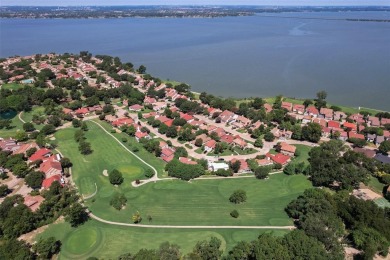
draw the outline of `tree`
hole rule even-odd
[[[385,155],[387,155],[390,150],[390,140],[385,140],[387,141],[383,141],[380,145],[378,149],[379,151],[380,152]]]
[[[41,130],[40,133],[45,134],[43,135],[48,135],[54,133],[56,130],[55,126],[51,124],[49,124],[45,125]]]
[[[82,153],[80,154],[87,155],[92,153],[92,151],[91,146],[89,142],[84,141],[80,141],[79,143],[79,147],[78,147],[80,152]]]
[[[234,210],[230,212],[230,215],[234,218],[238,218],[239,216],[239,212],[236,210]]]
[[[158,250],[159,259],[162,260],[178,260],[182,259],[181,256],[180,248],[179,246],[175,244],[171,244],[168,242],[163,242],[160,246]]]
[[[74,118],[72,121],[72,126],[75,128],[77,128],[81,126],[81,120]]]
[[[122,173],[115,169],[109,173],[109,179],[110,183],[114,185],[118,185],[122,184],[124,179],[122,175]]]
[[[27,132],[31,132],[35,130],[35,129],[34,125],[30,122],[27,122],[23,124],[23,129]]]
[[[28,246],[23,240],[19,241],[19,240],[12,238],[14,239],[4,239],[0,245],[0,259],[20,259],[31,260],[35,259],[35,255],[31,251]]]
[[[327,92],[325,91],[320,91],[316,93],[317,99],[320,100],[325,100],[327,97]]]
[[[253,101],[252,103],[252,107],[256,109],[260,109],[265,103],[263,99],[261,98],[256,97]]]
[[[230,168],[234,171],[232,172],[237,173],[239,170],[241,166],[241,164],[240,160],[235,160],[235,161],[230,163]]]
[[[308,99],[305,99],[303,103],[303,104],[305,107],[306,109],[309,105],[313,104],[312,100]]]
[[[21,162],[19,163],[18,163],[12,167],[12,171],[14,175],[20,178],[24,178],[30,171],[30,170],[26,163],[25,162]]]
[[[67,221],[71,224],[72,227],[76,227],[84,223],[88,220],[89,217],[85,207],[83,207],[80,203],[76,202],[75,202],[67,209],[65,219]]]
[[[139,72],[137,73],[144,74],[146,71],[146,67],[144,65],[140,65],[137,71]]]
[[[211,237],[210,241],[205,241],[207,240],[197,242],[193,250],[189,255],[189,259],[214,260],[217,260],[221,258],[223,251],[220,250],[221,244],[221,240],[215,237]]]
[[[33,246],[34,251],[38,254],[40,259],[51,259],[53,255],[54,255],[60,252],[61,244],[61,242],[53,237],[49,237],[45,239],[40,238],[37,243]]]
[[[28,138],[28,136],[26,132],[24,131],[17,131],[14,138],[15,138],[16,141],[21,142],[26,141]]]
[[[306,126],[302,127],[302,138],[305,140],[316,143],[320,140],[322,133],[322,129],[320,125],[316,123],[308,123]]]
[[[235,190],[229,198],[229,201],[233,203],[238,204],[245,202],[247,198],[246,192],[245,191],[240,189],[241,190]]]
[[[201,138],[197,138],[195,141],[195,146],[200,147],[203,145],[203,140]]]
[[[349,138],[348,141],[354,145],[356,147],[360,147],[360,148],[364,147],[367,143],[367,141],[363,139],[357,138]]]
[[[110,201],[110,205],[114,207],[115,209],[120,210],[125,206],[127,201],[126,197],[122,194],[118,194],[118,193],[114,195]]]
[[[64,168],[68,168],[72,167],[72,163],[69,158],[65,157],[64,157],[60,159],[61,167]]]
[[[45,135],[42,133],[40,133],[36,138],[36,142],[39,147],[43,147],[45,146],[47,141]]]
[[[134,223],[136,224],[141,222],[142,220],[142,218],[138,210],[137,212],[133,214],[132,219],[133,223]]]
[[[10,191],[7,185],[6,184],[2,184],[1,186],[0,184],[0,198],[2,198],[6,196],[10,193]]]
[[[39,172],[32,171],[34,172],[29,173],[25,178],[25,181],[27,185],[33,189],[37,189],[41,188],[42,183],[45,178],[44,173],[37,171]]]
[[[81,125],[81,129],[84,131],[88,131],[88,124],[87,126],[86,122],[82,122]]]
[[[266,134],[265,132],[264,139],[265,141],[270,142],[274,141],[275,137],[273,133],[269,132],[267,132]]]
[[[166,136],[169,137],[173,138],[177,137],[178,133],[177,134],[177,130],[175,126],[170,126],[172,127],[168,127],[166,131]]]
[[[258,137],[254,143],[254,146],[257,147],[262,148],[263,146],[263,142],[261,138],[262,137]]]
[[[264,166],[263,167],[259,167],[255,169],[255,174],[256,178],[260,179],[264,179],[267,178],[271,170],[270,167]]]
[[[284,173],[288,175],[292,175],[296,174],[296,168],[295,164],[291,162],[291,163],[288,164],[283,170]]]
[[[33,147],[31,148],[26,151],[26,155],[27,157],[31,157],[31,155],[33,155],[37,150],[37,148],[35,147]]]

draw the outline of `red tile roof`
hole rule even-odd
[[[61,176],[59,175],[55,175],[51,177],[44,180],[42,184],[42,187],[46,189],[47,189],[51,186],[53,182],[58,181],[60,184]]]
[[[38,160],[43,160],[46,156],[47,158],[47,155],[51,154],[51,150],[45,148],[41,148],[28,158],[32,162]]]

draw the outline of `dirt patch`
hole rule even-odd
[[[361,188],[363,189],[354,190],[353,193],[354,196],[365,200],[373,200],[384,197],[381,195],[376,193],[369,189]]]
[[[103,175],[107,177],[108,177],[108,170],[106,169],[104,170],[103,171]]]

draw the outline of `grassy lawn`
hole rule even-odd
[[[77,228],[73,228],[67,223],[61,223],[52,225],[43,233],[38,236],[44,238],[53,236],[62,241],[62,248],[58,259],[85,259],[92,256],[102,259],[116,259],[119,255],[130,252],[135,253],[142,248],[157,249],[161,243],[168,241],[179,245],[184,254],[189,253],[198,241],[209,239],[214,236],[222,240],[222,249],[225,253],[229,250],[238,242],[243,240],[247,241],[254,240],[260,233],[271,233],[277,236],[281,236],[289,232],[284,230],[227,230],[223,229],[215,230],[205,230],[201,229],[197,230],[165,229],[148,229],[124,227],[109,225],[91,220],[82,226]]]
[[[19,120],[17,112],[14,117],[10,118],[7,117],[7,119],[11,119],[12,120],[11,127],[10,129],[4,129],[6,128],[0,129],[0,137],[5,138],[14,137],[16,133],[16,131],[21,130],[23,130],[23,123]],[[1,116],[0,118],[2,119]]]
[[[189,183],[177,180],[167,180],[149,184],[136,188],[132,187],[130,183],[133,179],[141,178],[146,167],[123,148],[95,124],[88,122],[89,131],[86,132],[87,141],[91,143],[94,152],[87,156],[80,155],[73,137],[75,129],[71,128],[60,130],[55,135],[60,144],[59,148],[64,155],[70,158],[73,163],[73,178],[81,193],[85,195],[92,194],[95,190],[95,182],[97,186],[97,195],[85,202],[91,211],[98,216],[105,219],[120,222],[131,223],[131,217],[134,212],[139,211],[143,218],[143,224],[148,224],[146,216],[151,215],[153,220],[151,224],[176,225],[292,225],[292,221],[284,211],[285,206],[311,185],[304,175],[287,176],[283,174],[276,174],[265,180],[257,180],[253,178],[213,180],[195,180]],[[147,229],[115,226],[104,224],[91,220],[79,228],[72,228],[66,223],[52,225],[41,236],[47,237],[53,235],[62,241],[63,245],[60,259],[84,259],[90,256],[99,256],[99,258],[114,258],[122,253],[135,252],[142,248],[156,248],[164,241],[179,244],[183,252],[188,253],[197,241],[216,236],[222,240],[225,252],[241,240],[253,240],[262,232],[272,232],[268,230],[234,230],[230,229],[216,230],[162,229]],[[114,187],[102,173],[104,169],[111,170],[116,168],[124,174],[125,182],[118,187]],[[228,199],[232,192],[240,187],[245,188],[248,197],[247,202],[237,205],[230,203]],[[126,207],[119,212],[109,205],[109,201],[115,193],[123,193],[128,199]],[[141,149],[137,154],[160,170],[164,167],[163,162]],[[237,219],[233,219],[229,214],[233,209],[237,209],[241,216]],[[284,235],[287,231],[271,231],[278,235]],[[108,124],[100,122],[106,129],[112,129]],[[119,140],[125,134],[114,134]],[[133,139],[128,137],[129,141]]]
[[[299,163],[301,162],[305,162],[306,165],[308,165],[308,160],[309,156],[308,152],[309,153],[312,147],[300,144],[294,144],[294,146],[296,146],[298,151],[300,152],[300,155],[295,158],[294,161],[294,162]]]
[[[3,84],[1,88],[4,89],[12,90],[16,90],[24,87],[24,85],[23,84],[13,83],[6,83],[8,84]]]
[[[238,147],[234,147],[233,150],[240,155],[245,155],[252,154],[258,152],[256,149],[250,148],[246,149],[242,149]]]
[[[378,179],[372,176],[370,176],[369,179],[368,185],[367,185],[370,189],[379,194],[383,194],[383,189],[385,185],[381,183],[380,183]]]

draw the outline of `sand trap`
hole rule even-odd
[[[51,137],[48,139],[52,140],[56,140],[56,138],[55,137]]]
[[[108,177],[108,172],[105,168],[105,170],[103,170],[103,175],[107,177]]]

